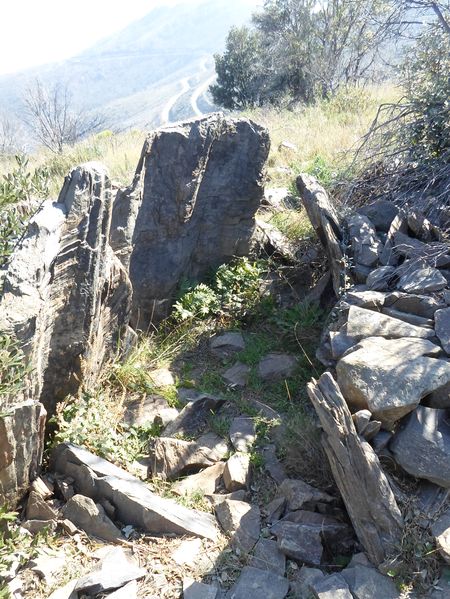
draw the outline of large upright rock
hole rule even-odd
[[[26,492],[29,482],[36,476],[42,453],[45,412],[53,413],[57,403],[68,394],[76,392],[82,382],[93,383],[104,361],[112,356],[127,330],[131,298],[131,286],[126,272],[108,244],[112,205],[110,185],[106,169],[98,163],[89,163],[73,170],[67,178],[57,202],[46,202],[30,222],[26,233],[12,257],[4,279],[3,294],[0,298],[0,335],[7,336],[22,349],[29,365],[28,374],[24,379],[24,393],[0,398],[0,503],[14,504]]]
[[[119,340],[124,336],[129,315],[131,289],[127,275],[108,244],[112,205],[110,184],[106,168],[97,163],[88,163],[73,170],[66,179],[57,203],[47,202],[31,221],[26,235],[13,257],[5,277],[3,296],[0,301],[0,332],[8,334],[21,345],[30,363],[32,374],[29,387],[29,397],[40,399],[50,414],[54,412],[57,402],[68,394],[76,392],[81,382],[94,380],[105,359],[115,351]]]
[[[254,215],[263,197],[262,173],[270,145],[267,131],[247,119],[233,120],[216,115],[152,132],[146,140],[133,183],[130,187],[118,193],[114,206],[111,244],[124,265],[128,268],[133,287],[133,324],[142,329],[165,315],[172,302],[177,286],[181,279],[198,280],[210,270],[228,261],[232,256],[248,254],[250,242],[255,223]]]

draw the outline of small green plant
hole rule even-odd
[[[287,209],[274,213],[270,218],[269,222],[279,229],[286,237],[289,240],[295,243],[303,239],[314,237],[314,230],[305,212],[301,210]]]
[[[234,318],[241,318],[260,301],[260,291],[261,277],[264,271],[264,266],[259,262],[250,262],[246,257],[236,259],[230,264],[221,265],[217,270],[210,286],[202,283],[186,290],[175,304],[174,309],[174,317],[176,321],[180,321],[196,319],[203,319],[217,315],[224,315]]]
[[[306,168],[306,172],[311,175],[312,175],[318,180],[320,184],[327,188],[331,187],[336,177],[336,174],[328,161],[320,155],[316,155]]]

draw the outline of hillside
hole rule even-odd
[[[63,82],[68,84],[75,104],[93,111],[100,111],[106,116],[106,127],[117,129],[158,125],[166,119],[175,120],[212,110],[212,106],[203,97],[214,72],[213,53],[221,50],[228,31],[232,25],[244,23],[249,19],[252,11],[251,5],[237,0],[205,0],[198,3],[157,7],[144,17],[100,42],[72,59],[0,77],[0,104],[5,112],[12,116],[20,117],[22,96],[28,85],[37,78],[48,84]]]

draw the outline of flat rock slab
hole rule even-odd
[[[256,439],[256,426],[253,418],[240,416],[233,419],[230,428],[229,434],[231,442],[237,452],[246,452],[250,451]]]
[[[63,514],[65,518],[69,520],[79,528],[85,531],[87,534],[95,536],[109,542],[121,542],[125,540],[123,535],[106,514],[102,506],[95,503],[91,498],[78,494],[72,497],[66,504],[63,509]]]
[[[306,564],[318,567],[321,563],[323,552],[323,548],[321,540],[321,526],[313,525],[298,524],[286,521],[282,522],[280,521],[271,527],[271,532],[277,537],[277,541],[280,551],[288,557],[292,559],[298,560]]]
[[[126,406],[124,417],[124,421],[128,426],[142,427],[159,423],[166,426],[178,416],[178,410],[170,407],[166,399],[157,395],[151,395],[142,399],[136,400],[130,403]]]
[[[155,439],[150,450],[150,463],[149,468],[153,476],[157,476],[167,480],[172,480],[188,472],[193,472],[202,468],[210,466],[224,458],[228,451],[228,445],[222,438],[213,433],[207,433],[199,438],[197,441],[186,441],[169,437],[160,437]]]
[[[232,387],[244,387],[247,385],[248,379],[250,372],[250,368],[246,365],[242,363],[238,362],[224,372],[222,376],[228,385]]]
[[[226,401],[225,399],[208,396],[200,399],[185,406],[177,417],[165,429],[164,434],[167,438],[178,434],[185,436],[198,436],[202,430],[206,427],[208,421],[211,415],[219,411]]]
[[[387,340],[382,337],[371,337],[360,342],[353,351],[341,358],[336,367],[338,384],[347,402],[353,410],[368,409],[387,429],[391,429],[397,421],[416,407],[421,399],[450,381],[450,362],[430,357],[439,354],[441,348],[427,340],[407,338],[403,339]]]
[[[403,312],[390,307],[382,307],[382,313],[392,317],[416,326],[421,327],[425,327],[432,328],[434,325],[434,320],[406,312]]]
[[[379,336],[389,338],[403,338],[407,337],[432,338],[436,335],[433,330],[413,325],[387,315],[355,306],[351,306],[348,315],[347,330],[347,334],[352,337],[374,337]]]
[[[397,589],[392,579],[382,575],[379,571],[371,567],[366,567],[361,565],[357,565],[353,567],[344,569],[340,574],[346,581],[354,599],[400,599],[401,593]]]
[[[261,538],[257,543],[254,550],[253,556],[250,561],[249,565],[255,568],[272,572],[280,576],[284,576],[286,567],[286,557],[280,550],[276,542],[277,541]]]
[[[294,372],[297,362],[295,357],[288,354],[278,353],[271,353],[264,357],[260,362],[258,366],[258,371],[259,375],[263,381],[274,380],[290,377]]]
[[[225,466],[223,473],[223,479],[227,491],[232,492],[248,488],[250,481],[250,476],[251,472],[250,465],[250,458],[249,454],[241,453],[237,453],[230,457]]]
[[[432,533],[435,538],[437,547],[438,547],[440,553],[447,563],[450,563],[450,510],[447,510],[434,522],[431,528]]]
[[[389,289],[391,284],[394,279],[395,267],[391,266],[382,266],[372,271],[368,276],[366,280],[366,284],[369,289],[376,291],[383,291]]]
[[[212,353],[222,358],[227,358],[245,349],[245,341],[241,332],[228,332],[222,334],[216,335],[210,339],[210,346]]]
[[[257,568],[247,566],[244,567],[238,580],[232,588],[227,594],[225,599],[247,599],[263,597],[266,599],[284,599],[288,593],[289,589],[289,583],[287,579],[279,576],[271,572],[261,570]]]
[[[429,319],[433,319],[435,313],[438,309],[445,308],[445,303],[441,302],[430,296],[406,293],[396,291],[385,295],[384,306],[388,308],[392,308],[400,311],[409,313]]]
[[[201,583],[189,578],[183,579],[183,599],[215,599],[218,595],[218,588],[211,585]]]
[[[146,575],[146,570],[142,568],[138,567],[137,563],[120,547],[110,551],[100,563],[100,567],[96,570],[79,579],[76,584],[74,590],[79,593],[90,595],[94,595],[122,587],[130,581],[142,578]]]
[[[278,496],[281,496],[285,498],[287,502],[287,510],[292,511],[310,508],[314,508],[317,503],[330,503],[334,501],[333,497],[315,488],[301,480],[297,479],[285,479],[278,488]]]
[[[435,316],[435,328],[436,334],[440,341],[442,346],[446,353],[450,355],[450,308],[447,308],[436,311]]]
[[[447,286],[447,280],[437,269],[429,267],[415,268],[412,264],[409,268],[403,269],[404,273],[400,278],[397,284],[398,289],[405,292],[415,294],[429,293],[442,290]]]
[[[425,479],[445,488],[450,488],[450,427],[445,410],[441,410],[419,406],[415,411],[411,413],[394,436],[390,444],[390,448],[394,456],[395,461],[410,474],[416,477]]]
[[[314,597],[317,599],[353,599],[353,596],[345,579],[339,574],[333,574],[313,583],[312,588],[314,592]]]
[[[260,535],[260,512],[258,507],[242,501],[231,500],[227,499],[215,506],[215,510],[217,518],[224,532],[232,535],[232,539],[231,543],[234,548],[238,548],[245,552],[250,552],[253,548],[258,540]]]
[[[219,462],[205,469],[198,473],[187,477],[174,484],[171,488],[172,492],[178,495],[190,495],[200,490],[204,495],[211,495],[215,493],[221,481],[226,462]]]
[[[140,480],[105,460],[73,444],[65,443],[55,448],[52,453],[51,463],[54,471],[72,477],[77,491],[98,501],[106,498],[116,510],[117,519],[123,523],[139,527],[148,532],[157,534],[172,533],[184,535],[189,534],[216,540],[218,532],[215,519],[209,514],[187,508],[170,499],[163,498],[154,493]]]

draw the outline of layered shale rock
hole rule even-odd
[[[167,314],[179,283],[182,279],[197,280],[232,257],[248,254],[255,223],[254,216],[263,198],[262,172],[269,150],[269,139],[267,131],[247,119],[226,119],[220,115],[213,116],[153,132],[147,138],[132,186],[118,193],[114,206],[111,239],[112,247],[129,272],[133,288],[133,304],[132,321],[134,326],[146,330],[151,321],[158,321]]]
[[[3,450],[5,456],[13,455],[10,466],[6,457],[0,465],[0,497],[18,498],[36,473],[43,441],[43,406],[52,415],[58,402],[70,393],[75,393],[82,383],[94,382],[105,360],[115,354],[119,341],[126,337],[131,297],[131,287],[125,270],[108,245],[112,205],[110,183],[106,169],[98,163],[90,163],[74,169],[66,179],[57,203],[46,202],[31,221],[25,236],[14,253],[4,279],[3,294],[0,300],[0,334],[8,336],[22,349],[29,364],[29,373],[23,402],[16,397],[7,398],[1,406],[8,415],[0,420],[5,430],[5,439],[14,438],[15,451]]]

